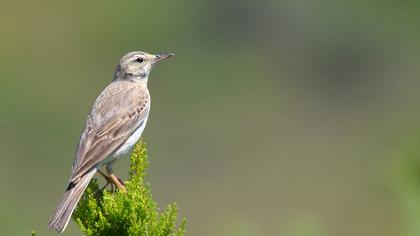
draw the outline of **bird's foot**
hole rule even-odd
[[[108,173],[109,175],[104,174],[102,171],[98,170],[98,171],[106,181],[106,183],[99,191],[106,189],[106,188],[109,184],[111,188],[111,192],[115,192],[115,187],[119,189],[123,192],[126,192],[125,185],[121,179],[116,176],[111,172],[112,173]]]
[[[120,191],[125,192],[126,192],[126,189],[124,183],[117,177],[113,174],[110,174],[109,176],[112,180],[115,185]]]

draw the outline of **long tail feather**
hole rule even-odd
[[[89,183],[91,179],[97,170],[98,169],[94,168],[93,169],[81,177],[77,183],[73,184],[71,183],[65,193],[54,214],[50,219],[48,225],[48,229],[54,228],[60,233],[64,231],[78,202]]]

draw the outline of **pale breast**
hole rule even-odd
[[[121,156],[129,153],[140,138],[143,132],[147,122],[148,116],[148,114],[145,119],[139,127],[127,140],[118,150],[116,150],[112,156],[115,158],[119,158]]]

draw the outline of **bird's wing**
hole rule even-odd
[[[84,130],[81,135],[74,160],[72,175],[69,181],[76,182],[84,174],[107,158],[131,136],[144,121],[147,117],[150,106],[150,97],[146,86],[132,81],[113,81],[101,94],[96,100],[91,112],[88,117]]]

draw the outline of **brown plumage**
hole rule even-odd
[[[73,167],[73,172],[70,181],[77,181],[83,174],[108,157],[133,134],[148,115],[150,107],[150,98],[148,90],[144,83],[127,80],[120,80],[112,83],[103,91],[96,101],[87,119],[86,125],[79,142]]]
[[[90,181],[93,176],[100,167],[105,164],[109,166],[112,162],[130,150],[134,144],[140,137],[146,124],[150,108],[150,96],[147,87],[148,76],[152,67],[155,63],[172,55],[173,54],[155,55],[142,52],[132,52],[125,55],[120,61],[117,68],[113,82],[105,88],[96,100],[88,117],[83,131],[80,137],[68,186],[61,201],[58,206],[54,214],[50,219],[48,227],[53,228],[60,232],[64,231],[77,204]]]

